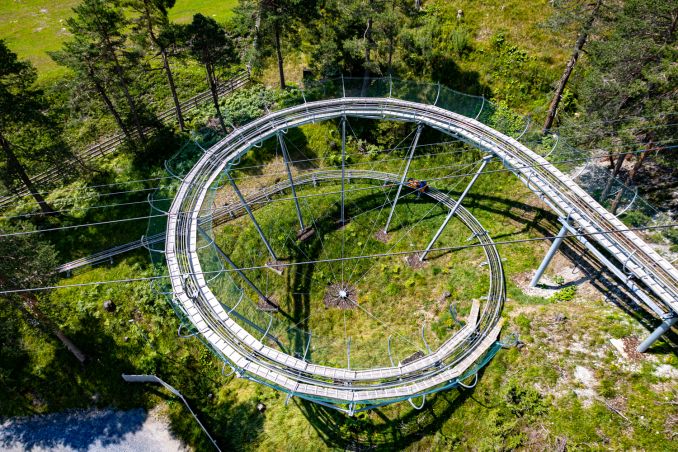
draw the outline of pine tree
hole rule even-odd
[[[190,25],[186,25],[184,36],[185,42],[191,55],[205,67],[206,76],[216,112],[223,132],[226,133],[226,126],[219,106],[218,87],[219,83],[217,73],[218,67],[235,61],[234,48],[232,41],[225,31],[214,19],[206,17],[201,14],[195,14]]]
[[[55,282],[54,268],[57,264],[57,253],[51,244],[38,238],[35,234],[6,235],[0,242],[0,273],[0,291],[9,291],[48,286]],[[52,334],[83,364],[87,357],[63,332],[54,322],[45,315],[40,307],[40,302],[33,291],[22,291],[10,294],[0,295],[0,297],[16,303],[25,314],[33,318],[38,325]],[[25,227],[21,225],[13,231],[0,231],[4,233],[18,233],[30,231],[30,227]]]
[[[77,74],[87,79],[92,89],[96,91],[129,140],[131,136],[121,113],[117,98],[121,98],[129,114],[131,123],[142,142],[147,141],[144,127],[149,121],[144,116],[144,110],[139,97],[135,90],[133,73],[137,72],[140,65],[140,55],[128,48],[128,38],[125,32],[130,24],[123,11],[118,0],[85,0],[73,9],[75,16],[66,20],[66,27],[74,38],[64,43],[62,50],[51,54],[56,62],[70,68]]]
[[[157,51],[161,57],[168,84],[173,100],[180,129],[184,132],[185,126],[181,106],[178,96],[173,75],[170,64],[170,50],[175,41],[175,37],[174,28],[168,18],[168,10],[174,6],[176,0],[124,0],[124,5],[130,8],[136,13],[137,17],[133,20],[135,32],[149,42]]]
[[[619,154],[614,161],[611,176],[601,195],[602,202],[608,196],[614,179],[621,171],[629,149],[645,150],[635,156],[636,160],[625,181],[631,183],[645,161],[649,151],[661,153],[664,149],[664,143],[676,142],[675,129],[667,126],[676,122],[678,107],[678,73],[675,63],[678,59],[678,49],[676,45],[676,28],[678,21],[678,6],[674,3],[657,0],[627,0],[608,37],[589,44],[589,67],[580,87],[580,104],[588,122],[594,125],[593,135],[585,137],[588,144],[612,146],[612,153]],[[620,199],[619,195],[612,203],[611,210],[616,211]]]
[[[8,49],[4,41],[0,40],[0,146],[2,150],[3,164],[0,171],[7,186],[11,187],[17,181],[24,185],[38,204],[43,214],[55,214],[54,210],[46,201],[27,173],[26,165],[47,159],[57,160],[66,151],[64,146],[60,152],[55,152],[55,141],[57,146],[62,145],[58,136],[53,138],[58,129],[45,114],[46,107],[43,103],[41,92],[32,88],[36,78],[36,71],[30,63],[18,60],[17,55]],[[21,140],[29,135],[28,150],[18,148],[17,142]],[[40,134],[52,135],[51,139],[37,140]]]

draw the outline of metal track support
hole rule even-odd
[[[463,200],[474,184],[479,176],[481,174],[485,167],[493,157],[493,155],[484,156],[482,163],[465,189],[462,193],[438,230],[422,254],[419,259],[423,262],[433,246],[438,239],[449,222],[455,214],[461,205]]]
[[[345,224],[345,162],[346,128],[346,118],[344,115],[341,120],[342,134],[342,149],[341,172],[341,209],[340,220],[342,225]]]
[[[646,339],[637,347],[637,351],[642,353],[647,351],[653,343],[659,339],[663,334],[670,330],[670,328],[678,322],[678,315],[674,315],[664,319],[661,325],[654,330],[647,339]]]
[[[280,144],[285,165],[288,177],[290,184],[291,190],[294,200],[299,223],[301,232],[305,230],[303,219],[298,200],[291,170],[290,165],[290,160],[284,140],[283,133],[279,131],[277,135]]]
[[[386,224],[384,228],[384,233],[387,234],[397,203],[411,163],[411,161],[415,152],[418,142],[420,136],[424,126],[421,122],[417,127],[412,145],[406,164],[405,168],[398,186],[397,192],[390,211]]]
[[[274,262],[278,260],[270,244],[266,238],[263,232],[255,218],[247,202],[237,186],[229,171],[226,172],[226,173],[230,183],[251,219]]]
[[[215,242],[214,244],[214,248],[219,254],[228,264],[245,282],[262,300],[268,303],[273,304],[263,292],[259,289],[229,257]],[[203,234],[207,235],[204,230],[200,227],[197,229]]]
[[[553,257],[554,257],[559,247],[563,241],[566,234],[568,230],[567,225],[564,224],[558,233],[546,255],[542,261],[530,283],[528,287],[536,287]]]

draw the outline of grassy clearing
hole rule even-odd
[[[364,259],[347,262],[320,262],[295,266],[280,278],[265,270],[248,271],[248,277],[281,306],[284,314],[278,315],[271,333],[284,344],[283,349],[303,354],[308,343],[308,330],[313,334],[308,356],[316,363],[345,367],[349,337],[351,342],[351,368],[389,366],[387,343],[391,335],[395,360],[402,360],[416,351],[425,351],[420,329],[424,326],[427,345],[436,348],[459,327],[452,321],[448,307],[454,304],[461,320],[469,311],[473,300],[485,296],[490,285],[483,248],[470,248],[446,253],[434,253],[425,268],[415,270],[406,263],[404,255]],[[361,256],[424,249],[448,212],[424,196],[420,199],[409,189],[404,190],[389,231],[390,241],[382,244],[374,235],[385,223],[397,187],[352,180],[346,187],[346,216],[352,220],[343,228],[338,224],[341,194],[338,181],[315,187],[310,184],[297,187],[303,218],[317,233],[304,243],[296,241],[295,234],[299,228],[289,191],[255,212],[256,218],[279,258],[295,262],[322,261],[348,256]],[[493,236],[504,240],[537,236],[543,226],[540,220],[549,216],[540,208],[516,202],[513,195],[526,192],[519,183],[500,173],[482,177],[470,196],[465,204]],[[481,155],[457,142],[444,145],[425,146],[447,139],[429,130],[422,139],[423,146],[411,164],[409,176],[424,180],[446,177],[452,178],[432,182],[432,186],[458,197],[477,166]],[[304,127],[288,136],[288,146],[294,160],[309,160],[294,169],[295,177],[308,170],[338,169],[336,123],[329,122]],[[241,267],[261,266],[271,259],[251,220],[246,216],[215,229],[218,244]],[[270,142],[243,159],[236,177],[241,190],[248,196],[285,177],[284,165],[275,146]],[[364,139],[351,133],[347,151],[348,170],[372,169],[399,175],[409,140],[405,139],[402,149],[381,153],[370,147]],[[322,302],[329,285],[343,283],[356,292],[352,299],[362,307],[349,310],[327,309]],[[542,244],[530,244],[521,248],[504,250],[512,271],[523,272],[538,263],[529,257]],[[255,336],[261,336],[269,322],[269,314],[256,312],[257,295],[247,292],[252,302],[239,304],[236,311],[256,320],[257,327],[241,324]],[[470,233],[460,220],[454,219],[435,245],[439,247],[465,246]],[[241,297],[230,282],[225,284],[218,277],[211,285],[229,310]],[[238,202],[230,186],[216,192],[216,205]],[[218,270],[213,252],[206,248],[204,262],[211,262],[210,269]],[[412,131],[409,126],[398,125],[403,139]],[[383,129],[394,125],[376,122],[371,127]],[[526,226],[521,222],[530,214],[533,222]],[[360,134],[364,125],[353,122]],[[491,164],[490,170],[500,169],[499,164]],[[449,300],[442,297],[444,292],[450,292]]]
[[[175,5],[170,11],[169,17],[173,21],[180,23],[190,23],[194,14],[199,13],[213,18],[219,22],[223,23],[232,16],[232,11],[239,1],[235,0],[224,0],[220,1],[204,0],[177,0]]]
[[[78,0],[51,1],[47,0],[7,0],[0,3],[0,38],[6,39],[10,48],[18,54],[20,58],[28,58],[38,70],[41,77],[57,77],[65,73],[65,69],[60,68],[52,61],[47,52],[58,50],[68,35],[63,22],[70,16],[72,8],[78,4]]]
[[[58,50],[63,42],[69,35],[64,26],[64,22],[72,13],[72,8],[78,5],[78,0],[5,0],[0,3],[0,39],[6,39],[10,48],[18,54],[19,58],[30,60],[37,69],[41,81],[45,82],[66,74],[66,69],[61,68],[52,61],[47,52]],[[222,23],[231,17],[233,7],[237,5],[237,0],[214,1],[202,0],[178,0],[175,6],[170,12],[170,19],[179,23],[189,23],[194,14],[199,13],[212,17]]]

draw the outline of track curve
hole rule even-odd
[[[554,166],[515,140],[477,121],[434,106],[388,98],[341,98],[304,104],[269,114],[236,130],[207,151],[183,180],[169,211],[165,250],[175,300],[208,342],[241,374],[294,394],[331,403],[379,403],[410,398],[450,384],[463,375],[497,339],[501,327],[500,310],[485,309],[465,338],[452,337],[440,349],[452,342],[454,346],[438,355],[429,355],[405,370],[403,366],[363,371],[331,368],[310,364],[266,347],[238,326],[226,313],[207,286],[197,254],[198,227],[201,221],[200,210],[208,191],[217,178],[253,146],[287,128],[344,116],[416,122],[422,123],[463,140],[496,157],[552,208],[572,230],[592,234],[581,241],[599,252],[595,255],[653,310],[659,314],[678,311],[678,272],[668,263]],[[395,175],[349,171],[350,177],[398,182]],[[487,233],[485,251],[489,262],[501,271],[501,264]],[[503,272],[500,292],[487,295],[500,305],[503,301]],[[472,222],[461,208],[460,219]],[[455,201],[441,199],[450,209]],[[336,174],[323,172],[330,179],[336,179]]]

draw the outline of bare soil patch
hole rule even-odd
[[[350,309],[354,309],[357,305],[351,300],[355,300],[357,296],[357,291],[355,287],[339,283],[334,283],[327,287],[323,301],[326,308]]]
[[[388,243],[390,239],[389,233],[385,233],[382,229],[380,229],[374,234],[375,239],[383,243]]]
[[[427,262],[425,261],[421,261],[419,258],[419,254],[409,254],[404,259],[407,264],[412,268],[416,270],[421,269],[427,266]]]

